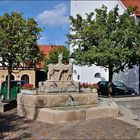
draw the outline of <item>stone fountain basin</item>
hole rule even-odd
[[[53,123],[51,124],[58,123],[65,123],[71,121],[75,121],[86,120],[99,118],[110,117],[117,117],[118,115],[118,106],[113,102],[110,104],[107,103],[109,102],[101,102],[98,106],[92,105],[87,106],[87,105],[76,106],[60,107],[46,108],[38,109],[38,115],[37,120],[42,122]]]
[[[30,119],[36,119],[37,115],[37,113],[36,113],[38,109],[46,108],[59,107],[71,106],[76,105],[74,106],[83,105],[96,105],[98,101],[98,94],[96,93],[58,93],[52,94],[40,95],[36,95],[20,93],[20,94],[17,95],[17,114],[20,116],[24,116]]]
[[[57,107],[61,107],[73,105],[90,105],[97,104],[98,100],[98,94],[96,93],[55,93],[54,95],[54,93],[43,95],[36,95],[20,93],[20,94],[17,95],[17,103],[18,105],[22,105],[30,107],[40,108]]]
[[[107,101],[99,101],[98,98],[98,94],[96,93],[68,93],[70,94],[65,93],[57,94],[37,95],[26,94],[22,93],[23,94],[18,94],[17,101],[17,113],[19,116],[23,116],[28,118],[30,119],[34,119],[42,122],[53,123],[57,123],[73,121],[81,120],[85,120],[97,118],[110,117],[117,117],[118,115],[118,106],[113,102],[108,103]]]

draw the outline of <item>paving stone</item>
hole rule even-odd
[[[88,120],[84,121],[85,120],[67,123],[53,124],[51,124],[39,122],[20,117],[16,115],[16,109],[15,109],[2,114],[0,114],[0,139],[28,139],[34,140],[39,139],[136,139],[137,133],[137,128],[134,126],[116,119],[114,118],[104,118]]]

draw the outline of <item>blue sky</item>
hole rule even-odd
[[[11,13],[9,12],[14,11],[22,13],[24,18],[33,17],[36,19],[40,27],[41,27],[44,29],[42,33],[41,34],[42,36],[38,42],[38,44],[49,44],[62,45],[66,45],[65,43],[67,40],[67,36],[65,35],[69,33],[69,24],[70,6],[70,1],[68,0],[44,0],[41,1],[37,0],[10,0],[8,1],[4,0],[0,0],[0,15],[2,15],[6,12]]]

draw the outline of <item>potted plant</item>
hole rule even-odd
[[[97,92],[98,86],[95,82],[94,84],[92,83],[80,83],[80,87],[82,90],[82,87],[84,91],[89,90],[90,90],[95,93]]]
[[[36,94],[36,90],[33,86],[33,84],[24,84],[21,88],[21,93],[30,94]]]
[[[22,89],[28,89],[32,90],[33,88],[33,84],[24,84],[22,87]]]

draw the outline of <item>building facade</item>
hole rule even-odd
[[[30,83],[34,85],[35,88],[35,83],[36,79],[35,74],[36,76],[36,71],[33,69],[28,69],[30,70],[26,69],[18,70],[20,69],[16,70],[13,70],[13,72],[11,76],[11,80],[23,80],[27,82],[25,83]],[[0,69],[0,86],[2,82],[6,80],[7,80],[7,76],[8,72],[7,69]]]

